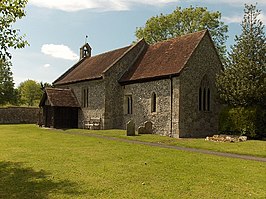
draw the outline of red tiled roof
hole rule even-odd
[[[160,42],[153,45],[148,46],[147,49],[143,51],[136,61],[122,77],[118,82],[125,83],[143,80],[163,77],[171,75],[175,75],[179,74],[186,64],[189,59],[201,40],[208,31],[204,30],[199,32],[189,34],[165,41]],[[97,79],[102,77],[103,73],[110,67],[129,50],[131,46],[126,47],[111,51],[91,57],[88,57],[81,60],[56,80],[55,79],[54,85],[57,85],[71,83],[87,80]]]
[[[48,88],[46,88],[45,91],[45,93],[40,103],[40,106],[44,106],[45,100],[48,99],[48,100],[51,105],[51,106],[62,107],[80,107],[80,106],[72,90],[70,89],[49,88]]]
[[[144,52],[137,62],[132,66],[128,72],[124,74],[120,80],[121,83],[125,82],[124,83],[132,81],[152,78],[165,76],[170,75],[179,74],[189,59],[199,43],[207,31],[206,30],[198,32],[189,34],[172,39],[154,44],[149,46],[145,53]]]
[[[92,79],[101,78],[104,71],[109,68],[112,64],[126,52],[131,46],[127,46],[127,47],[122,48],[111,51],[91,57],[88,57],[81,60],[71,68],[54,82],[55,85],[69,83]]]

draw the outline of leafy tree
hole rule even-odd
[[[242,32],[240,36],[236,36],[235,41],[236,42],[231,48],[231,52],[229,55],[229,62],[228,66],[217,79],[217,84],[221,99],[228,104],[235,106],[249,106],[260,105],[266,107],[266,51],[264,27],[263,23],[258,17],[261,11],[257,9],[255,5],[245,5],[243,20],[241,24],[242,28]]]
[[[12,103],[16,101],[15,93],[14,88],[14,84],[12,74],[10,67],[11,63],[7,61],[4,61],[0,59],[0,105],[4,105],[8,103]]]
[[[18,90],[20,95],[22,105],[23,104],[25,104],[29,106],[36,106],[39,102],[40,98],[41,100],[42,92],[40,83],[37,82],[33,80],[27,80],[19,84]]]
[[[12,101],[11,102],[12,106],[13,105],[19,106],[20,104],[20,96],[18,88],[14,88],[13,96],[14,96]]]
[[[212,37],[220,55],[223,60],[225,59],[226,48],[225,44],[227,37],[228,26],[224,24],[221,20],[221,13],[217,11],[218,12],[212,12],[208,11],[206,7],[191,7],[182,9],[178,7],[170,14],[161,14],[151,18],[147,20],[144,27],[137,27],[135,34],[135,36],[139,39],[143,38],[150,44],[176,37],[180,35],[191,33],[202,30],[207,29],[209,30]]]
[[[0,105],[8,103],[16,104],[18,100],[18,93],[14,86],[12,74],[10,67],[11,65],[10,59],[12,55],[8,52],[9,48],[22,48],[29,44],[24,40],[24,36],[19,36],[19,30],[12,27],[13,24],[19,19],[26,15],[24,9],[27,3],[27,0],[1,0],[0,5]]]
[[[11,26],[18,20],[16,19],[20,19],[25,16],[25,12],[24,9],[27,3],[27,0],[1,0],[0,7],[0,59],[6,60],[7,58],[11,58],[11,54],[8,51],[9,48],[23,48],[27,45],[28,45],[27,41],[24,40],[24,36],[19,36],[19,29],[15,29]]]

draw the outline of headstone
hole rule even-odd
[[[144,126],[140,126],[138,129],[138,134],[145,134],[145,127]]]
[[[153,133],[152,128],[152,122],[148,121],[147,120],[144,124],[145,128],[145,133],[148,134],[152,134]]]
[[[131,119],[127,124],[126,126],[127,130],[127,136],[135,136],[135,124]]]

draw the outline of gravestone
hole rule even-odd
[[[145,128],[145,133],[148,134],[152,134],[152,122],[148,121],[147,120],[144,124]]]
[[[131,120],[127,123],[126,127],[127,131],[127,136],[135,136],[135,123]]]
[[[145,127],[144,126],[140,126],[139,128],[138,126],[138,134],[145,134]]]

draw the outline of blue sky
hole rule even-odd
[[[14,27],[20,29],[23,34],[25,33],[30,46],[23,49],[15,50],[11,50],[12,54],[12,70],[15,84],[17,86],[23,81],[30,79],[40,82],[47,82],[51,83],[77,61],[79,57],[79,49],[85,42],[85,36],[89,35],[88,42],[92,48],[92,55],[94,55],[129,45],[136,39],[134,35],[136,28],[144,25],[147,19],[161,13],[165,14],[170,13],[178,6],[184,7],[195,6],[200,6],[207,7],[209,11],[220,11],[222,14],[222,20],[229,25],[229,38],[227,44],[228,47],[233,44],[235,35],[240,33],[241,29],[240,25],[243,15],[244,3],[255,3],[251,0],[204,0],[200,1],[192,0],[123,0],[29,0],[26,10],[27,16],[17,22]],[[266,0],[257,0],[257,8],[262,9],[261,19],[266,25]]]

